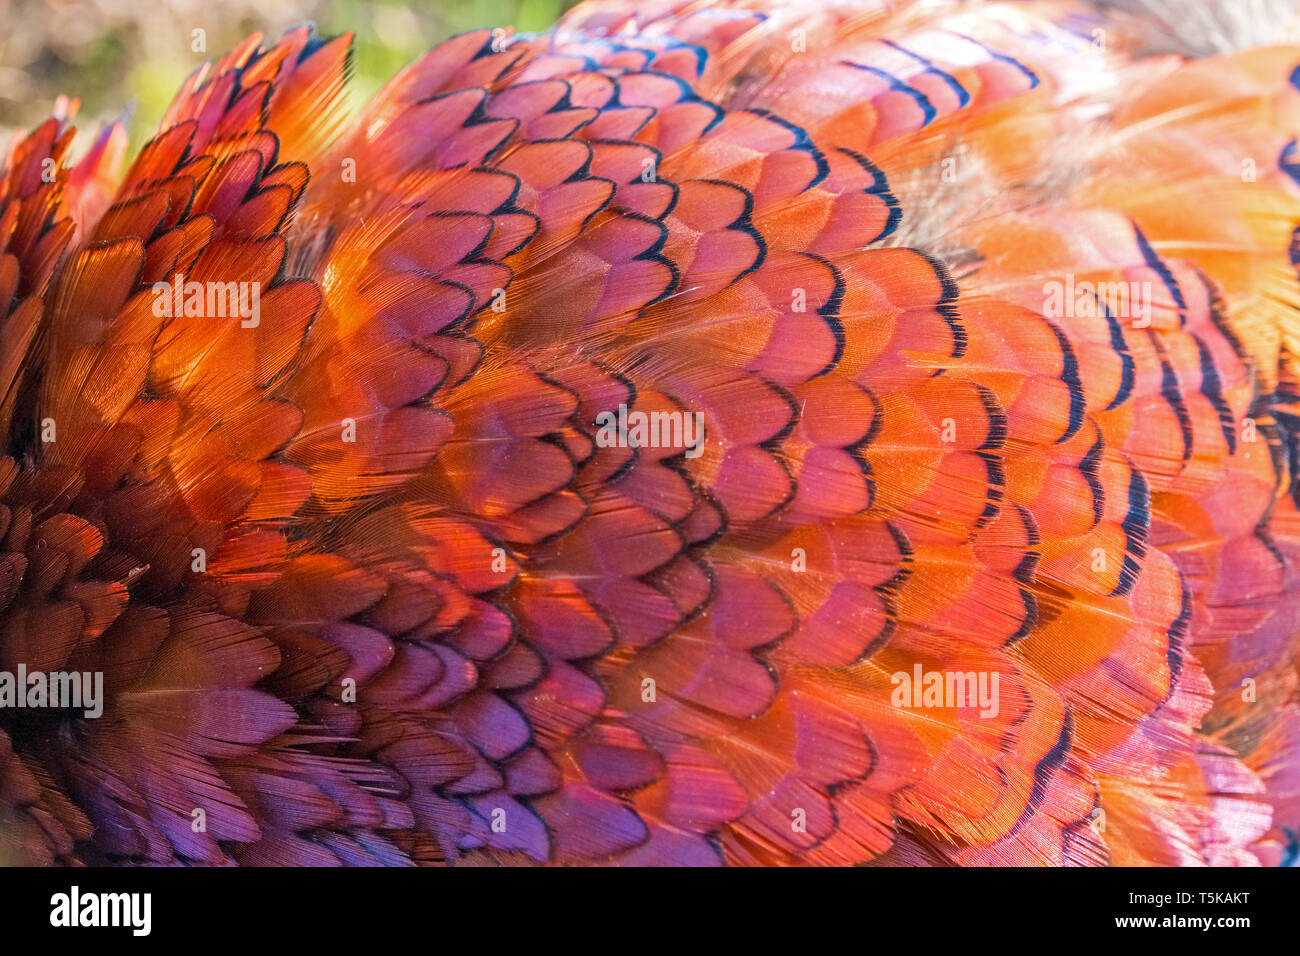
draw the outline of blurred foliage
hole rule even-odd
[[[30,128],[45,118],[59,93],[82,100],[77,125],[84,134],[134,104],[129,128],[134,146],[149,136],[182,80],[205,61],[216,57],[254,30],[273,38],[288,27],[310,20],[324,36],[355,32],[353,97],[369,96],[397,70],[446,37],[472,28],[506,26],[518,32],[545,30],[574,0],[438,0],[417,4],[397,0],[69,0],[0,0],[0,147],[13,127]],[[206,52],[193,52],[193,30],[204,29]]]

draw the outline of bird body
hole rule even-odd
[[[1300,421],[1300,45],[1185,55],[1157,50],[1152,18],[1063,3],[590,0],[545,35],[483,30],[444,41],[353,112],[345,102],[350,37],[322,41],[304,26],[267,45],[256,35],[189,79],[125,173],[125,132],[112,125],[70,163],[72,103],[11,147],[0,185],[0,671],[103,674],[103,713],[0,710],[0,858],[31,863],[406,865],[413,863],[1151,865],[1283,863],[1300,821],[1300,698],[1297,693]]]

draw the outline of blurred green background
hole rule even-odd
[[[33,127],[47,116],[58,93],[82,100],[76,125],[82,133],[89,133],[100,121],[116,118],[128,103],[135,103],[129,126],[133,147],[148,137],[182,80],[205,60],[218,56],[253,30],[272,38],[289,26],[311,20],[324,35],[355,31],[353,96],[368,96],[396,71],[442,39],[471,28],[509,26],[519,33],[546,29],[574,0],[274,0],[0,0],[0,149],[5,146],[13,129]],[[194,29],[206,30],[206,54],[191,51]]]

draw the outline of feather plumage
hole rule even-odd
[[[1185,59],[1141,54],[1142,21],[1062,4],[588,1],[543,36],[471,33],[443,42],[353,114],[344,103],[349,37],[323,42],[303,27],[267,47],[255,36],[189,80],[122,179],[120,127],[69,167],[69,107],[10,149],[0,189],[0,433],[0,662],[105,674],[104,717],[0,714],[0,845],[7,858],[33,862],[362,865],[499,861],[638,864],[1168,864],[1278,862],[1295,838],[1298,710],[1293,582],[1300,546],[1296,491],[1300,46]],[[255,285],[260,315],[159,315],[154,282]],[[898,675],[939,672],[996,680],[994,707],[899,700]],[[602,422],[630,414],[679,425],[662,440],[608,440]],[[1044,301],[1050,284],[1083,290],[1063,312]],[[1136,291],[1120,315],[1099,287]],[[1109,51],[1089,41],[1091,24],[1114,32]]]

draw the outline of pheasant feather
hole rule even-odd
[[[120,125],[73,158],[72,103],[9,148],[0,189],[0,673],[26,676],[0,688],[0,860],[32,864],[1115,864],[1280,863],[1295,855],[1300,816],[1300,581],[1300,45],[1255,47],[1232,16],[1180,22],[1157,4],[890,2],[588,0],[541,36],[483,30],[444,41],[354,111],[347,100],[350,37],[254,36],[186,81],[153,136],[128,164]]]

